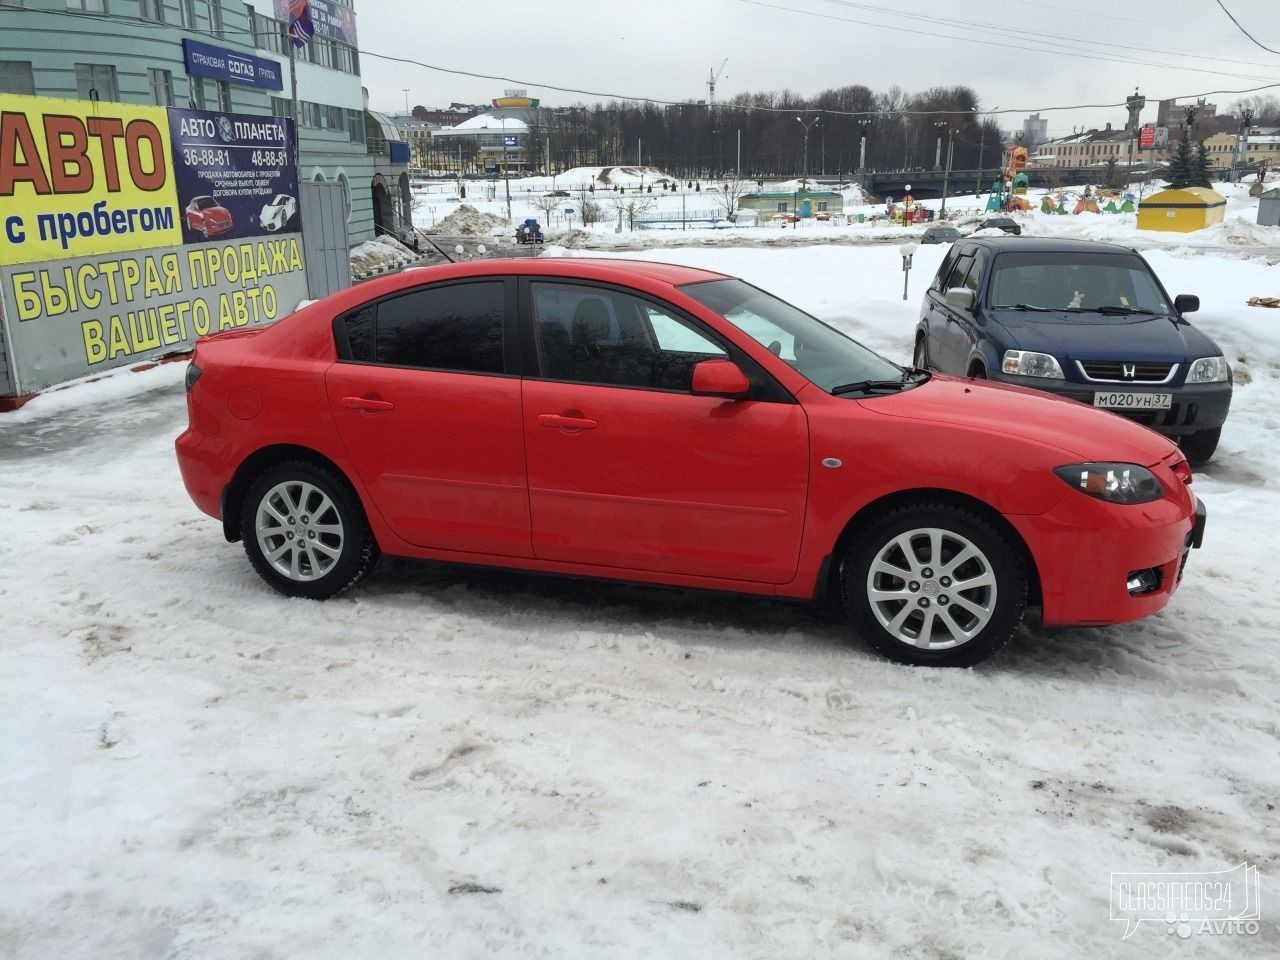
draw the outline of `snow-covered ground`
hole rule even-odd
[[[976,671],[913,670],[878,661],[836,621],[785,603],[393,562],[357,590],[321,605],[272,594],[182,490],[171,443],[186,421],[178,363],[55,392],[0,420],[0,609],[0,744],[0,955],[22,960],[128,958],[690,957],[1015,958],[1277,956],[1280,852],[1280,601],[1274,565],[1280,513],[1280,312],[1243,306],[1248,295],[1280,293],[1280,266],[1183,250],[1148,254],[1171,290],[1202,296],[1197,322],[1223,345],[1236,368],[1237,391],[1219,455],[1194,481],[1210,512],[1207,538],[1169,608],[1144,622],[1098,630],[1023,630],[1003,655]],[[921,248],[906,303],[893,246],[674,249],[638,254],[738,273],[827,319],[894,358],[906,360],[920,295],[945,248]],[[1262,921],[1257,935],[1171,937],[1164,924],[1146,923],[1123,944],[1124,924],[1108,920],[1111,871],[1223,870],[1246,860],[1262,867]]]
[[[809,220],[785,227],[762,218],[757,226],[711,225],[700,219],[686,225],[677,220],[634,231],[618,228],[618,205],[640,200],[651,205],[648,216],[704,218],[723,215],[724,209],[717,198],[722,185],[713,180],[697,181],[697,192],[679,180],[679,192],[634,193],[641,181],[634,168],[611,168],[611,182],[618,182],[630,191],[621,195],[599,185],[591,197],[601,208],[601,221],[584,228],[581,221],[579,189],[605,168],[578,168],[556,178],[554,188],[572,192],[570,198],[559,198],[550,216],[536,204],[554,187],[550,177],[511,180],[511,210],[514,223],[531,216],[541,221],[547,238],[561,238],[571,248],[597,250],[635,250],[661,247],[892,243],[920,237],[927,225],[900,226],[883,219],[885,203],[870,204],[858,185],[844,186],[844,214],[865,217],[861,223]],[[1252,176],[1241,183],[1218,183],[1213,186],[1228,199],[1224,223],[1190,234],[1136,229],[1136,214],[1041,214],[1038,207],[1045,192],[1059,197],[1064,190],[1033,190],[1028,197],[1037,208],[1031,212],[1013,214],[1026,234],[1067,237],[1125,243],[1148,249],[1223,251],[1230,248],[1244,255],[1266,255],[1280,260],[1280,228],[1257,225],[1258,199],[1247,195]],[[482,181],[466,181],[466,200],[458,200],[456,183],[444,180],[415,188],[415,225],[432,231],[464,202],[484,213],[506,218],[507,206],[501,180],[493,186],[493,197],[487,199],[490,185]],[[986,194],[954,196],[947,200],[947,214],[967,231],[985,216]],[[801,188],[801,181],[765,182],[766,191],[793,192]],[[659,171],[646,167],[645,185],[667,177]],[[1065,188],[1071,209],[1082,187]],[[512,230],[505,225],[493,227],[493,236],[507,236]],[[941,206],[940,198],[919,201],[935,211]],[[567,207],[576,210],[572,218],[563,213]]]

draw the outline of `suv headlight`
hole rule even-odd
[[[1044,378],[1064,379],[1064,374],[1058,362],[1054,356],[1042,353],[1016,350],[1007,350],[1003,356],[1002,369],[1003,373]]]
[[[1160,499],[1165,493],[1158,479],[1148,469],[1135,464],[1108,462],[1091,462],[1066,465],[1054,468],[1054,472],[1069,485],[1094,498],[1117,504],[1140,504]]]
[[[1224,381],[1228,379],[1230,375],[1228,364],[1224,357],[1220,356],[1199,358],[1191,364],[1186,383],[1203,383]]]

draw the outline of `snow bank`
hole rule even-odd
[[[490,235],[500,232],[506,233],[511,221],[493,214],[482,213],[470,204],[462,203],[454,212],[440,221],[434,228],[434,232],[448,236],[457,236]]]
[[[390,235],[383,234],[372,240],[362,242],[351,248],[349,258],[353,276],[362,277],[406,266],[420,259],[420,255]]]

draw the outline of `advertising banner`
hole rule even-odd
[[[30,97],[0,93],[0,265],[136,250],[181,243],[182,232],[171,165],[169,126],[165,108],[117,103]]]
[[[326,0],[308,0],[307,5],[315,35],[343,42],[353,46],[358,46],[354,10],[350,7]],[[275,0],[275,18],[289,24],[292,19],[289,0]]]
[[[31,392],[93,372],[191,348],[197,336],[267,323],[293,312],[307,294],[300,233],[292,233],[265,239],[224,241],[0,268],[0,291],[4,298],[10,373],[18,392]]]
[[[275,61],[208,44],[188,38],[182,40],[187,74],[194,75],[271,90],[283,91],[283,78],[281,66]]]
[[[217,239],[239,239],[299,230],[297,175],[294,160],[294,131],[291,119],[178,109],[170,109],[169,122],[174,154],[174,168],[183,237],[188,244]]]

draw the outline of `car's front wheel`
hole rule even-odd
[[[1213,457],[1220,440],[1221,427],[1199,431],[1182,437],[1179,442],[1184,454],[1189,462],[1194,465],[1203,464]]]
[[[250,484],[241,507],[241,529],[245,551],[254,568],[272,587],[284,594],[318,600],[328,598],[355,584],[367,574],[377,557],[377,549],[359,501],[344,480],[328,468],[302,461],[292,461],[266,469]]]
[[[926,339],[925,335],[920,335],[917,340],[913,353],[913,366],[917,369],[928,369],[928,363]]]
[[[1021,621],[1027,597],[1027,576],[1020,551],[1004,532],[976,512],[942,503],[927,503],[893,509],[860,533],[848,549],[840,573],[845,608],[856,629],[876,652],[901,663],[940,666],[969,666],[984,660],[1003,648]]]

